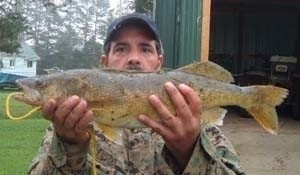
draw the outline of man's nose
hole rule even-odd
[[[136,51],[135,53],[131,53],[128,59],[128,64],[131,65],[140,65],[140,60],[139,55]]]
[[[128,60],[128,64],[131,65],[139,65],[140,64],[140,60],[138,58],[134,58],[132,57]]]

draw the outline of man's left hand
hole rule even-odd
[[[149,99],[151,104],[157,111],[161,118],[161,122],[155,121],[149,117],[144,115],[139,116],[140,121],[151,128],[156,132],[162,136],[168,149],[169,149],[180,165],[180,168],[183,170],[186,166],[193,152],[196,143],[200,134],[201,116],[202,109],[201,105],[201,101],[197,93],[190,87],[184,84],[180,84],[178,88],[172,83],[169,82],[165,84],[165,88],[175,108],[175,114],[172,114],[170,111],[157,96],[151,95]]]

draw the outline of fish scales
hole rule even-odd
[[[168,81],[172,82],[175,84],[184,83],[189,85],[196,89],[203,89],[201,93],[199,93],[203,102],[203,109],[219,106],[230,105],[236,105],[245,99],[249,99],[243,94],[240,88],[234,85],[217,81],[191,74],[174,72],[160,73],[140,73],[114,72],[94,70],[94,71],[83,72],[84,74],[88,73],[91,77],[82,77],[90,86],[82,96],[91,106],[96,116],[107,116],[105,117],[97,117],[96,120],[101,123],[111,126],[137,128],[142,127],[140,122],[134,122],[139,114],[146,114],[158,120],[159,118],[153,107],[149,104],[148,99],[151,94],[156,94],[166,105],[169,110],[174,114],[175,111],[166,92],[163,87],[164,83]],[[116,99],[113,103],[109,103],[112,99]],[[99,103],[102,103],[101,108],[99,108]],[[94,81],[96,80],[101,80],[101,82]],[[77,75],[81,73],[74,73]]]

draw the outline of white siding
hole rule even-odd
[[[6,73],[13,74],[30,77],[36,75],[36,71],[37,61],[28,60],[28,61],[32,61],[32,67],[28,68],[27,65],[27,60],[25,60],[22,58],[11,56],[13,57],[3,57],[2,61],[3,63],[3,67],[1,70],[1,72]],[[10,60],[13,59],[15,60],[15,66],[10,66]]]

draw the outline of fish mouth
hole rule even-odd
[[[13,95],[13,98],[19,101],[21,101],[31,105],[37,106],[41,105],[40,98],[41,100],[41,95],[37,90],[33,89],[28,86],[24,84],[23,84],[21,80],[17,80],[16,83],[19,88],[21,88],[22,92],[23,93],[17,93]]]

